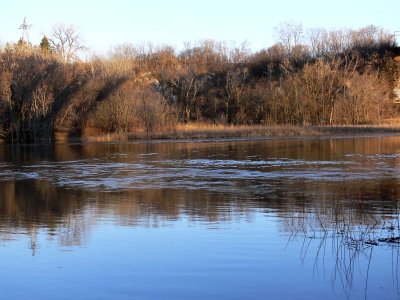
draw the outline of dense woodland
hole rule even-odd
[[[22,38],[17,43],[4,45],[0,51],[0,138],[11,141],[28,142],[52,141],[57,135],[75,136],[110,133],[155,132],[173,130],[176,125],[182,123],[241,125],[276,125],[280,124],[301,125],[342,125],[379,124],[382,120],[399,115],[399,107],[394,101],[393,90],[398,73],[398,66],[395,59],[398,49],[393,36],[380,28],[370,26],[357,30],[330,30],[320,29],[304,30],[300,24],[286,23],[276,28],[277,44],[253,54],[245,43],[238,45],[208,40],[185,45],[183,50],[178,51],[170,46],[134,45],[127,44],[116,47],[105,57],[94,56],[85,60],[79,59],[79,52],[83,50],[78,33],[71,27],[58,26],[48,37],[44,36],[40,45],[33,45]]]

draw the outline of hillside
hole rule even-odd
[[[37,47],[23,42],[8,45],[0,51],[0,134],[5,140],[29,142],[52,141],[55,137],[92,136],[108,134],[128,134],[132,136],[161,136],[184,124],[212,124],[222,126],[244,126],[287,125],[291,126],[362,125],[374,125],[398,118],[400,105],[395,102],[394,92],[399,78],[399,50],[390,34],[386,34],[379,28],[371,26],[359,30],[347,31],[322,31],[307,44],[280,42],[270,48],[254,53],[249,52],[245,44],[230,47],[224,43],[206,40],[189,46],[178,53],[174,48],[168,46],[143,48],[125,45],[115,49],[106,59],[94,57],[87,61],[81,61],[64,56],[44,43]]]

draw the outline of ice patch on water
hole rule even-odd
[[[145,153],[137,155],[140,157],[141,156],[154,156],[159,154],[157,153]]]

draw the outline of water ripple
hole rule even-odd
[[[202,189],[224,191],[240,190],[241,184],[249,181],[262,183],[269,180],[296,180],[300,179],[313,181],[326,180],[332,181],[353,180],[367,180],[386,177],[399,176],[392,164],[385,163],[387,159],[391,159],[394,155],[384,156],[377,156],[345,157],[351,160],[309,160],[280,158],[264,160],[258,157],[247,157],[243,159],[212,159],[208,158],[190,159],[177,159],[153,160],[157,153],[151,153],[140,156],[140,161],[113,161],[113,159],[88,159],[54,162],[45,161],[31,165],[15,166],[5,163],[0,163],[0,180],[22,180],[27,179],[46,180],[57,186],[72,188],[103,190],[134,189],[165,188]],[[359,161],[369,159],[369,164],[363,164]]]

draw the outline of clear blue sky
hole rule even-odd
[[[199,1],[181,0],[116,0],[108,1],[70,0],[66,1],[46,0],[11,0],[2,2],[2,15],[0,19],[0,43],[17,41],[22,34],[18,28],[25,16],[32,27],[30,31],[30,41],[34,44],[39,44],[42,35],[50,33],[53,25],[59,23],[75,26],[83,38],[86,46],[98,53],[105,53],[114,45],[125,43],[136,44],[146,42],[168,44],[180,48],[185,41],[196,41],[209,38],[221,41],[231,41],[242,42],[247,40],[252,50],[266,48],[274,43],[274,27],[285,21],[301,22],[305,28],[322,27],[329,29],[349,27],[355,29],[372,24],[383,27],[389,31],[400,30],[400,0],[361,1],[355,0],[336,0],[332,1],[314,0],[278,0],[274,1],[260,0],[203,0]]]

